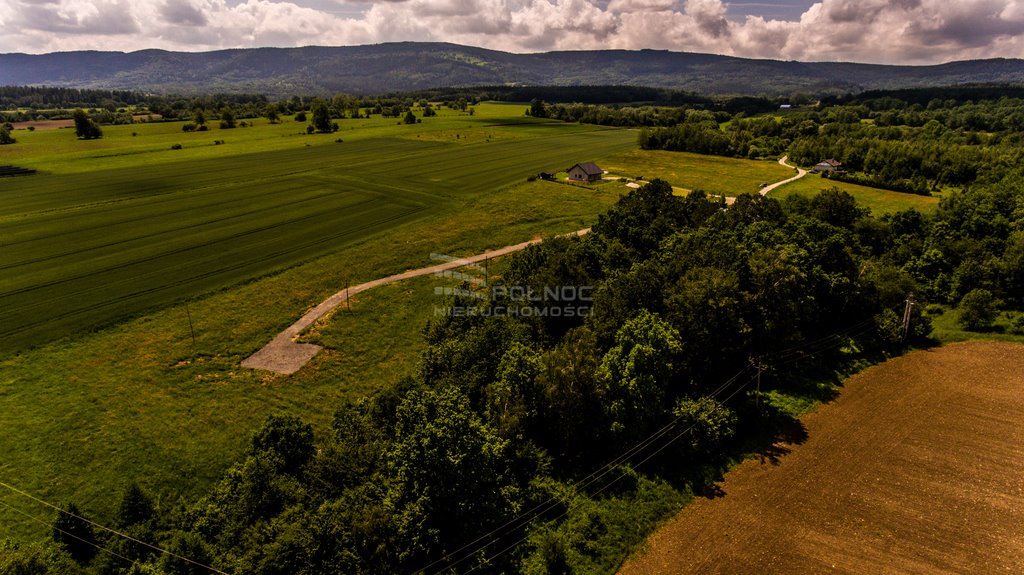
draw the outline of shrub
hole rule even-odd
[[[958,307],[959,311],[958,324],[965,329],[975,331],[991,329],[998,315],[999,302],[990,291],[982,289],[974,289],[963,297]]]
[[[196,128],[196,131],[203,132],[208,130],[208,126],[204,125],[201,125]]]
[[[182,125],[182,131],[185,132],[191,132],[196,131],[197,127],[196,123],[190,122],[189,122]]]
[[[300,112],[295,115],[295,121],[300,122],[305,122],[307,121],[307,117],[305,112]]]
[[[182,149],[182,145],[180,144],[173,144],[171,147],[172,150],[178,150]]]
[[[1024,313],[1021,313],[1011,322],[1010,333],[1018,335],[1024,335]]]

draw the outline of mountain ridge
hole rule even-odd
[[[157,49],[122,52],[89,50],[40,54],[0,53],[0,85],[41,85],[65,87],[137,90],[165,93],[252,92],[276,95],[346,92],[363,94],[445,87],[515,84],[568,86],[577,85],[635,85],[685,90],[712,95],[782,95],[800,92],[819,94],[979,83],[1024,83],[1024,60],[999,58],[911,66],[844,62],[808,62],[761,59],[661,50],[578,50],[519,54],[442,42],[399,42],[353,46],[310,46],[294,48],[234,48],[205,52],[181,52]]]

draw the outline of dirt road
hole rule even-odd
[[[290,374],[296,372],[320,351],[320,346],[294,341],[301,333],[319,319],[344,302],[351,296],[375,287],[413,278],[450,270],[520,251],[530,246],[542,242],[540,238],[461,259],[408,271],[350,287],[334,294],[310,310],[261,349],[241,362],[242,367],[266,370],[282,374]],[[591,228],[586,228],[568,235],[585,235]]]
[[[977,341],[914,353],[871,368],[847,381],[840,398],[803,418],[809,438],[775,463],[747,460],[725,476],[722,498],[696,500],[650,538],[647,550],[629,560],[620,572],[625,575],[644,574],[736,573],[781,574],[840,573],[929,574],[1024,573],[1024,345]]]
[[[797,169],[797,175],[781,181],[773,183],[761,189],[760,194],[764,196],[779,187],[797,180],[807,175],[807,170],[787,164],[788,156],[784,156],[779,159],[778,163],[786,167]]]

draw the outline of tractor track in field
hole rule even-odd
[[[154,287],[127,293],[86,306],[72,309],[61,313],[49,316],[44,321],[34,320],[28,324],[0,330],[0,338],[13,336],[27,329],[84,314],[129,300],[158,292],[209,279],[218,275],[244,268],[262,260],[270,260],[291,254],[306,252],[310,248],[337,240],[372,227],[400,220],[427,208],[419,207],[400,213],[334,234],[320,237],[313,241],[290,245],[286,248],[273,252],[263,252],[258,260],[249,259],[228,266],[222,267],[161,284]],[[134,276],[97,286],[91,286],[62,295],[59,299],[69,299],[99,289],[108,290],[110,286],[136,280]],[[24,306],[11,306],[11,310],[20,311],[46,304],[52,304],[54,300],[47,300],[46,302],[29,304]],[[165,253],[144,261],[151,261],[170,254]],[[167,270],[161,269],[150,273],[166,274]],[[183,251],[177,249],[175,253]],[[102,271],[113,271],[109,269]]]
[[[295,341],[306,329],[354,295],[373,288],[405,280],[450,270],[520,251],[530,246],[541,243],[543,239],[535,239],[460,259],[431,266],[410,270],[349,287],[334,294],[307,312],[297,321],[280,333],[262,348],[241,362],[242,367],[265,370],[286,375],[295,373],[317,354],[322,348],[316,344],[300,343]],[[590,227],[566,235],[582,236],[590,232]]]

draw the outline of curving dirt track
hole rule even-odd
[[[973,342],[916,352],[873,367],[847,381],[840,398],[803,418],[809,439],[774,461],[747,460],[725,476],[722,498],[696,500],[648,539],[647,549],[627,561],[621,574],[729,573],[962,574],[1024,573],[1024,346],[1009,343]]]
[[[334,294],[307,312],[298,320],[279,334],[261,349],[241,362],[242,367],[265,370],[287,375],[294,373],[300,369],[320,351],[321,347],[314,344],[300,343],[295,341],[304,330],[347,300],[350,296],[375,287],[422,276],[460,268],[468,264],[479,263],[489,258],[496,258],[523,250],[544,241],[539,238],[453,261],[412,270],[349,287]],[[590,232],[590,227],[566,235],[582,236]]]

